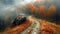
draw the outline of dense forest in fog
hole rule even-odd
[[[16,7],[20,7],[20,9],[23,8],[24,5],[25,9],[26,10],[21,9],[23,10],[20,10],[20,14],[21,12],[25,14],[29,14],[30,12],[30,11],[29,7],[26,5],[28,2],[29,1],[25,2],[25,0],[0,0],[0,18],[4,18],[5,20],[5,18],[8,14],[11,18],[12,17],[16,16]],[[60,3],[59,5],[60,1],[59,3],[60,0],[52,0],[54,1],[48,0],[50,1],[46,0],[45,2],[43,1],[40,2],[42,3],[36,3],[35,5],[37,8],[42,5],[46,6],[46,7],[48,11],[48,7],[53,4],[55,7],[56,5],[56,14],[55,12],[54,16],[51,17],[51,20],[54,20],[55,22],[55,20],[58,21],[60,20],[59,16],[60,18],[60,9],[59,11],[60,7]],[[35,16],[40,17],[42,16],[38,15],[35,14]],[[25,3],[23,3],[24,1]],[[20,4],[19,5],[19,3],[20,3]],[[34,3],[33,2],[33,4],[34,4]],[[26,7],[27,7],[27,8],[26,9]],[[25,11],[26,11],[26,12],[25,13]],[[54,19],[52,19],[52,18],[53,18]],[[33,14],[33,15],[34,15],[34,14]]]

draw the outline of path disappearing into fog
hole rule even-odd
[[[32,24],[27,28],[23,31],[18,34],[38,34],[40,29],[40,25],[39,21],[35,20],[30,17],[31,21],[32,19]]]

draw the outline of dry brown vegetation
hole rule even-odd
[[[40,33],[38,34],[60,34],[60,25],[54,24],[56,23],[50,22],[42,19],[32,18],[35,20],[39,21],[41,25],[40,29]]]
[[[17,33],[21,32],[28,27],[31,23],[31,22],[27,17],[27,20],[22,24],[18,26],[16,26],[12,28],[8,28],[3,32],[0,33],[1,34],[19,34]]]
[[[35,20],[39,21],[41,26],[40,29],[40,33],[38,34],[60,34],[60,25],[58,25],[56,24],[45,20],[33,18]],[[32,21],[28,20],[27,21],[19,26],[17,26],[11,29],[11,28],[7,30],[4,32],[2,33],[5,34],[17,34],[27,28],[31,23],[31,22]],[[28,31],[26,34],[30,34]]]
[[[41,26],[40,34],[60,34],[60,25],[54,24],[56,23],[49,22],[45,20],[40,20]]]

